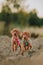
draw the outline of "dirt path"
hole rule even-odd
[[[24,55],[25,56],[14,54],[14,52],[12,52],[11,47],[11,39],[7,36],[0,36],[0,65],[43,65],[43,36],[42,38],[32,39],[33,50],[32,48],[32,50],[28,52],[28,56],[26,52]]]

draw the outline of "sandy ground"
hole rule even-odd
[[[32,43],[33,47],[30,51],[24,53],[24,56],[20,55],[19,52],[19,47],[15,54],[14,52],[13,52],[11,48],[11,38],[7,36],[0,36],[0,65],[43,65],[43,37],[39,37],[36,39],[32,39]]]

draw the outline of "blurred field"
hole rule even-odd
[[[3,21],[1,22],[0,23],[0,34],[3,34],[4,26],[5,22]]]
[[[43,27],[38,28],[40,27],[28,27],[30,28],[25,28],[28,30],[33,33],[38,34],[41,36],[43,36]]]
[[[43,36],[43,27],[30,27],[24,26],[26,27],[20,27],[20,26],[15,24],[11,22],[9,26],[9,27],[8,31],[9,29],[9,33],[11,29],[16,28],[20,29],[20,31],[27,31],[32,33],[39,34],[41,36]],[[1,23],[0,21],[0,35],[3,34],[4,27],[5,23],[3,20]]]

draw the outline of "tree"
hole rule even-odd
[[[39,26],[40,28],[40,20],[38,16],[37,17],[37,13],[35,9],[31,12],[30,13],[29,24],[31,26]]]
[[[13,4],[13,7],[17,9],[17,11],[20,7],[20,2],[23,0],[6,0],[6,5],[3,5],[2,10],[3,16],[3,20],[7,22],[5,22],[4,31],[4,35],[7,31],[8,34],[8,32],[10,21],[10,16],[11,10],[9,6],[11,4]]]
[[[1,13],[2,11],[3,15],[3,19],[5,22],[5,24],[3,34],[7,34],[9,29],[10,20],[10,16],[11,10],[7,4],[5,5],[3,5]]]
[[[8,4],[13,4],[13,7],[17,9],[21,8],[20,7],[20,5],[21,1],[24,1],[22,0],[6,0],[7,4],[10,5]]]

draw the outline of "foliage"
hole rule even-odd
[[[39,18],[37,15],[37,13],[35,14],[31,13],[33,12],[28,13],[28,14],[22,11],[17,12],[19,13],[6,13],[4,12],[0,13],[0,20],[7,22],[9,25],[9,21],[10,23],[11,21],[16,24],[22,26],[28,26],[26,25],[31,26],[39,26],[37,27],[43,26],[43,18]]]

